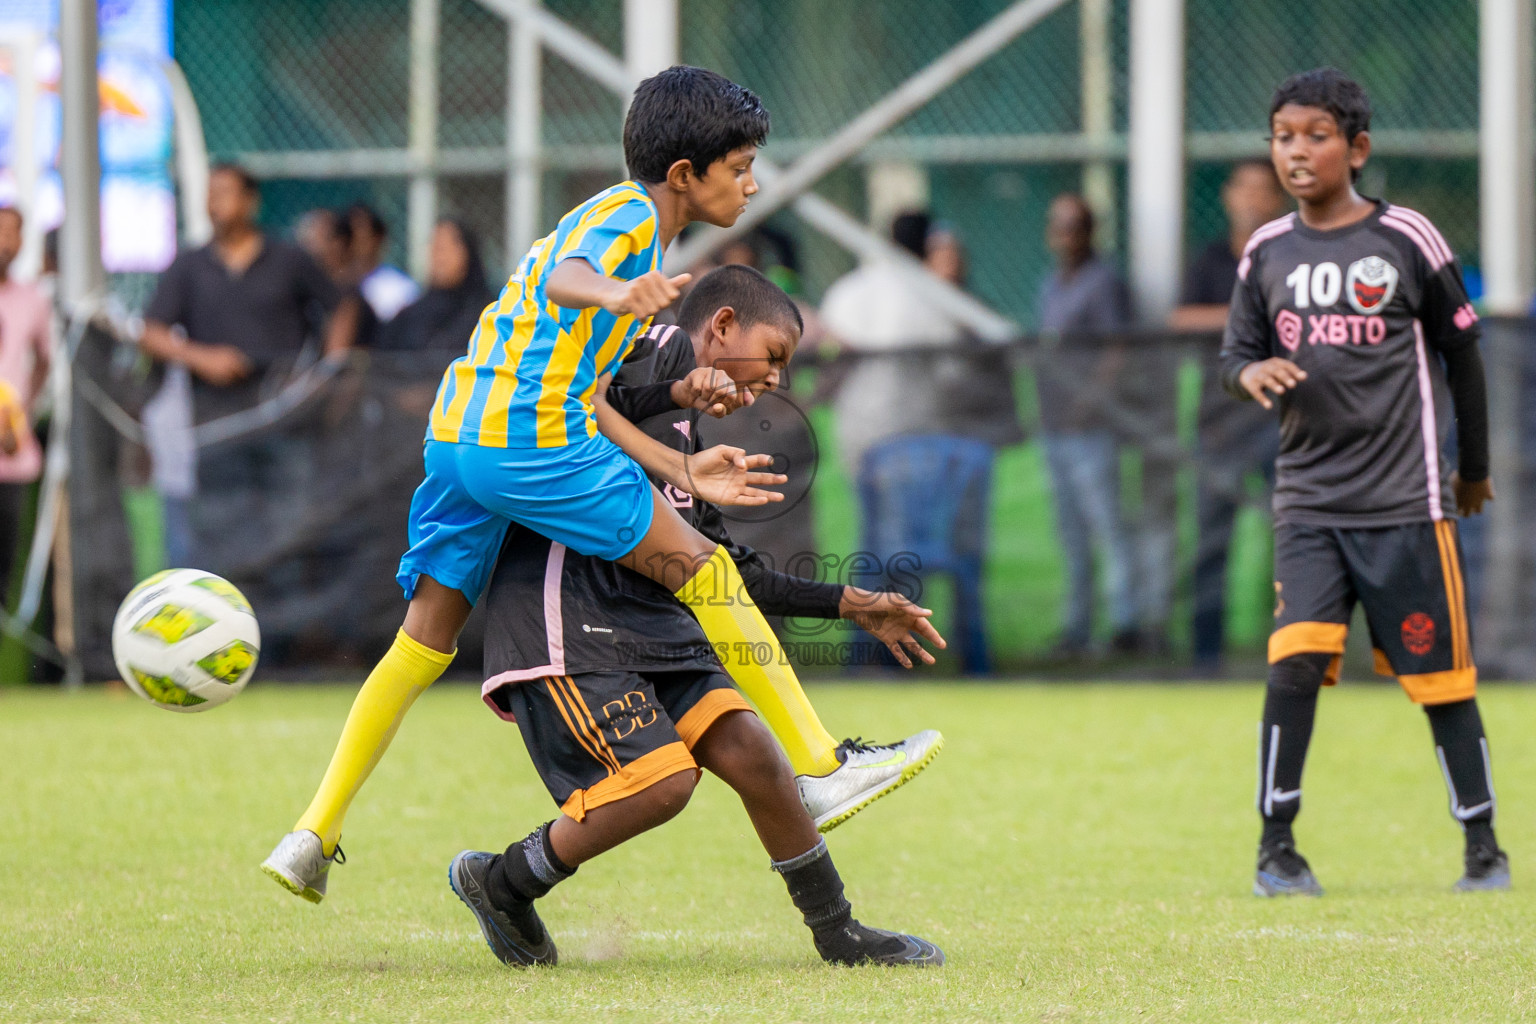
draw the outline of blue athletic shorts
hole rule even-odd
[[[425,478],[413,495],[408,524],[409,549],[402,558],[396,577],[410,600],[420,573],[464,593],[472,605],[478,600],[495,565],[508,527],[515,522],[582,554],[614,561],[631,552],[650,528],[653,512],[652,486],[640,466],[604,435],[559,448],[512,449],[430,440],[424,444]]]

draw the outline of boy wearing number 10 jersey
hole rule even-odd
[[[1364,606],[1379,673],[1397,676],[1408,697],[1426,710],[1454,816],[1465,835],[1465,869],[1458,890],[1508,888],[1508,860],[1495,841],[1491,767],[1479,710],[1456,516],[1475,514],[1493,494],[1488,472],[1486,396],[1477,322],[1453,254],[1438,230],[1420,213],[1356,193],[1354,182],[1370,153],[1369,103],[1360,85],[1330,67],[1300,74],[1281,84],[1270,105],[1271,153],[1276,172],[1299,209],[1255,231],[1242,257],[1222,349],[1222,383],[1237,396],[1280,407],[1281,442],[1274,499],[1276,611],[1260,746],[1259,812],[1264,821],[1254,890],[1261,896],[1322,892],[1295,843],[1291,826],[1300,808],[1302,771],[1320,686],[1335,683],[1353,606]],[[1454,469],[1442,453],[1453,415],[1458,428],[1459,462]]]

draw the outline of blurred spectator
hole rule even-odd
[[[463,354],[483,311],[497,297],[487,283],[477,235],[466,225],[457,219],[443,218],[435,225],[431,239],[426,293],[399,312],[383,329],[378,348],[395,350],[438,351],[455,356]]]
[[[935,371],[935,384],[940,394],[940,409],[945,431],[999,447],[1020,443],[1024,438],[1018,415],[1013,368],[1006,351],[993,347],[962,327],[961,342],[954,355],[939,358]],[[931,228],[925,244],[924,263],[932,274],[960,288],[968,288],[968,259],[965,247],[953,229],[941,223]]]
[[[715,253],[712,261],[716,266],[743,265],[758,269],[761,261],[756,240],[751,234],[729,241]]]
[[[950,349],[960,341],[963,332],[950,315],[924,300],[912,283],[916,271],[893,260],[875,259],[835,281],[827,291],[820,310],[824,329],[846,355],[854,356],[837,388],[834,403],[839,454],[851,472],[857,474],[865,451],[875,443],[892,436],[939,432],[943,426],[937,398],[929,378],[931,362],[920,349]],[[891,229],[892,240],[919,259],[924,258],[930,226],[928,213],[910,210],[895,217]]]
[[[1115,383],[1123,360],[1119,349],[1093,339],[1125,330],[1131,322],[1130,294],[1121,276],[1093,250],[1094,216],[1083,197],[1071,193],[1057,196],[1049,206],[1045,240],[1058,265],[1041,285],[1038,319],[1045,338],[1036,367],[1042,441],[1048,463],[1067,578],[1067,599],[1055,657],[1080,657],[1091,650],[1094,602],[1094,548],[1099,547],[1113,633],[1112,648],[1122,653],[1138,647],[1131,574],[1132,542],[1120,513],[1119,459],[1115,437],[1099,409],[1116,400]]]
[[[747,235],[727,243],[714,253],[713,266],[740,264],[756,268],[792,297],[801,293],[797,245],[790,235],[770,225],[761,225]],[[805,303],[797,302],[802,308],[802,316],[805,312]]]
[[[301,215],[294,229],[295,241],[325,272],[339,288],[353,283],[352,228],[347,218],[330,209],[318,208]]]
[[[826,328],[853,360],[836,396],[840,449],[855,470],[862,514],[862,548],[878,557],[888,572],[881,587],[905,582],[895,577],[943,573],[954,578],[955,609],[952,633],[966,673],[984,673],[990,666],[981,593],[993,453],[989,440],[976,438],[996,429],[986,408],[986,389],[971,370],[966,332],[951,315],[928,302],[914,285],[915,269],[893,261],[875,261],[842,279],[828,291],[821,310]],[[952,234],[935,236],[927,213],[913,210],[894,218],[892,240],[925,262],[934,260],[951,283],[963,284],[963,256]],[[1001,401],[1004,416],[1012,416],[1011,392]]]
[[[329,277],[342,299],[338,306],[338,315],[343,321],[338,329],[348,334],[354,347],[371,348],[377,344],[381,326],[380,318],[364,298],[356,276],[356,267],[353,259],[354,235],[352,224],[344,213],[320,207],[301,216],[294,229],[294,236],[299,245]],[[324,319],[324,310],[311,310],[311,320]]]
[[[298,366],[307,339],[322,332],[327,353],[350,348],[358,300],[340,306],[336,286],[305,252],[262,233],[255,221],[260,199],[258,183],[243,168],[225,163],[212,169],[207,206],[215,237],[208,246],[180,254],[161,277],[147,308],[141,344],[149,356],[190,370],[193,419],[198,424],[252,410]],[[198,565],[225,575],[250,559],[251,550],[273,544],[294,526],[303,503],[309,461],[300,434],[276,428],[260,428],[198,452],[198,494],[191,506],[192,553]],[[322,325],[309,319],[318,310],[328,315]]]
[[[963,329],[961,342],[951,355],[938,356],[933,373],[945,434],[984,445],[964,451],[951,447],[952,466],[967,465],[974,476],[956,517],[952,558],[956,566],[957,613],[951,636],[967,673],[990,672],[991,663],[981,591],[988,549],[990,498],[996,448],[1021,442],[1024,437],[1018,415],[1013,367],[1008,353]],[[931,228],[926,242],[924,262],[932,274],[964,290],[968,285],[968,257],[961,239],[950,227],[940,224]]]
[[[1227,236],[1212,240],[1200,250],[1187,272],[1180,305],[1170,317],[1170,326],[1178,330],[1219,332],[1223,330],[1242,252],[1253,232],[1264,224],[1283,215],[1287,199],[1268,160],[1255,158],[1235,164],[1219,194],[1228,224]]]
[[[3,423],[0,427],[0,602],[6,602],[19,538],[23,501],[27,486],[38,479],[42,466],[42,452],[30,426],[30,412],[47,379],[51,350],[52,310],[46,295],[35,285],[14,280],[9,272],[21,248],[23,219],[19,209],[0,207],[0,391],[5,392]]]
[[[387,323],[419,296],[420,288],[403,270],[382,261],[388,240],[387,225],[379,213],[367,204],[357,203],[348,208],[345,217],[350,227],[352,239],[353,274],[364,298],[381,323]]]
[[[1249,478],[1260,477],[1265,485],[1251,500],[1256,507],[1268,509],[1278,445],[1276,416],[1252,402],[1235,402],[1221,389],[1215,362],[1241,255],[1254,230],[1284,213],[1286,199],[1269,161],[1256,159],[1236,164],[1221,190],[1229,233],[1205,246],[1188,269],[1181,304],[1170,317],[1170,325],[1179,330],[1210,333],[1201,349],[1203,371],[1198,433],[1197,516],[1198,535],[1193,582],[1192,636],[1195,667],[1206,673],[1218,671],[1224,649],[1228,555],[1238,511],[1249,501]]]

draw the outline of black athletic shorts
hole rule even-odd
[[[1281,524],[1275,530],[1275,629],[1269,640],[1268,659],[1271,664],[1301,652],[1335,654],[1326,682],[1335,683],[1355,602],[1363,606],[1371,635],[1377,673],[1396,676],[1409,697],[1420,704],[1443,704],[1475,697],[1477,674],[1472,658],[1461,549],[1454,521],[1445,520],[1392,527],[1359,529]]]
[[[734,710],[752,710],[722,669],[644,672],[620,671],[551,676],[498,687],[484,697],[498,714],[517,723],[535,768],[562,812],[580,822],[592,808],[632,795],[669,776],[684,771],[700,771],[689,750],[719,717]]]

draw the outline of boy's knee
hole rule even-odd
[[[691,769],[674,773],[648,786],[643,792],[647,812],[653,823],[653,827],[671,819],[687,805],[697,783],[699,772]]]
[[[1301,653],[1284,658],[1270,665],[1268,680],[1269,689],[1285,696],[1298,697],[1311,697],[1316,695],[1327,677],[1328,667],[1334,655],[1326,653]]]
[[[793,772],[776,739],[756,715],[743,710],[724,715],[706,734],[708,763],[703,765],[736,789],[751,785],[777,784],[783,782],[793,783]]]

